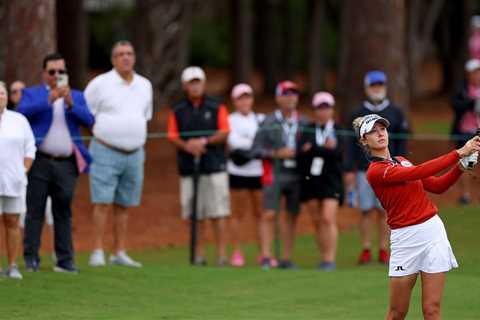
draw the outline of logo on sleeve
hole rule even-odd
[[[399,163],[404,167],[412,167],[413,165],[412,163],[406,160],[402,161]]]
[[[402,267],[404,266],[396,266],[394,270],[395,271],[404,271],[406,270]]]

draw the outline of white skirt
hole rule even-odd
[[[454,255],[443,223],[439,216],[435,215],[434,217],[420,224],[392,230],[390,239],[391,247],[391,252],[389,266],[389,277],[396,277],[409,275],[421,272],[430,273],[438,273],[445,272],[458,267],[458,264]]]

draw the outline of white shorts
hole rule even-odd
[[[4,213],[7,214],[21,214],[21,213],[26,211],[26,206],[25,197],[19,196],[21,197],[14,197],[0,196],[0,215]]]
[[[230,213],[230,206],[229,185],[228,174],[224,172],[210,174],[200,175],[198,187],[197,206],[197,216],[199,220],[213,218],[220,218],[228,216]],[[182,210],[182,217],[185,219],[189,219],[192,211],[193,197],[193,177],[182,177],[180,181],[180,199]]]
[[[421,272],[432,273],[438,273],[445,272],[458,267],[458,264],[454,255],[442,221],[437,214],[434,217],[420,224],[392,230],[390,239],[391,245],[391,252],[389,266],[389,277],[396,277],[409,275]]]

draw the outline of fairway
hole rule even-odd
[[[361,268],[355,264],[359,248],[357,232],[342,233],[339,245],[338,270],[330,273],[316,272],[317,252],[312,236],[302,236],[297,243],[295,258],[302,270],[290,271],[273,270],[264,272],[254,264],[256,252],[254,245],[248,246],[248,259],[249,267],[241,269],[208,267],[204,268],[186,266],[188,252],[186,248],[132,252],[132,256],[143,262],[143,269],[129,269],[118,267],[95,269],[86,266],[87,255],[83,253],[78,257],[81,274],[77,275],[56,274],[51,271],[51,264],[45,256],[41,272],[33,274],[24,273],[24,281],[15,281],[2,278],[0,282],[0,319],[234,319],[383,319],[387,305],[387,287],[388,281],[386,267],[375,264]],[[479,246],[480,210],[476,208],[453,208],[442,210],[442,216],[460,268],[448,274],[443,306],[443,319],[480,319],[480,253]],[[408,319],[422,319],[417,283]]]

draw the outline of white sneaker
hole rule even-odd
[[[24,278],[23,277],[19,270],[17,265],[13,265],[9,267],[6,272],[6,275],[8,278],[20,280]]]
[[[143,265],[139,262],[135,261],[129,257],[125,251],[120,251],[122,252],[117,253],[117,255],[111,255],[110,258],[110,264],[114,265],[118,265],[132,267],[139,268]]]
[[[106,265],[105,256],[103,250],[99,249],[95,249],[90,256],[89,261],[89,266],[94,267],[101,267]]]

